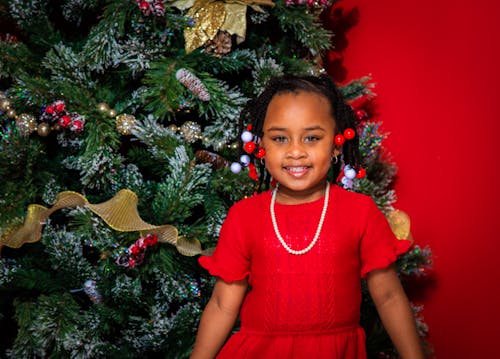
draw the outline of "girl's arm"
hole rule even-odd
[[[214,358],[224,343],[234,325],[239,313],[239,310],[248,287],[247,280],[236,281],[229,283],[218,278],[215,285],[212,295],[202,314],[194,347],[190,359]]]
[[[367,278],[368,289],[376,307],[383,324],[395,346],[400,356],[404,359],[423,359],[424,356],[421,342],[417,332],[414,315],[406,295],[402,287],[393,264],[387,268],[374,270],[368,273]]]

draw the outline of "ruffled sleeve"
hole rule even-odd
[[[409,240],[398,240],[393,233],[387,220],[371,198],[369,198],[363,231],[360,245],[361,267],[361,276],[366,277],[367,273],[373,270],[387,267],[392,263],[396,261],[397,256],[407,251],[411,243]]]
[[[211,275],[219,277],[225,281],[230,282],[243,279],[249,274],[250,268],[250,264],[248,246],[245,242],[244,231],[242,227],[244,221],[242,221],[241,207],[233,206],[229,211],[227,216],[221,228],[219,239],[214,252],[211,256],[201,256],[198,261],[202,267],[208,270]]]

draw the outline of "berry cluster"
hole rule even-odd
[[[71,130],[71,131],[78,132],[83,130],[85,121],[83,117],[79,114],[75,112],[71,113],[67,112],[65,102],[60,100],[59,100],[45,107],[44,111],[40,117],[40,121],[50,124],[57,128],[58,127]]]
[[[118,256],[115,262],[119,265],[124,267],[131,268],[141,264],[144,260],[145,254],[147,247],[156,245],[158,243],[158,239],[156,235],[152,234],[149,234],[145,237],[141,237],[133,244],[121,254]]]

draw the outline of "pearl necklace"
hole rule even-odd
[[[313,239],[305,249],[299,250],[295,250],[289,247],[281,235],[278,227],[274,209],[275,205],[276,197],[279,183],[273,191],[272,196],[270,207],[271,217],[274,230],[277,237],[280,242],[285,249],[288,253],[296,255],[300,255],[304,254],[308,252],[313,248],[317,241],[320,235],[321,230],[325,219],[328,206],[329,198],[330,183],[327,180],[325,192],[325,197],[322,211],[321,215],[315,235]]]

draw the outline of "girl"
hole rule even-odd
[[[396,240],[385,218],[370,197],[345,190],[326,181],[331,164],[338,173],[341,150],[344,162],[356,167],[358,157],[357,138],[347,141],[340,147],[334,144],[334,136],[354,127],[354,114],[343,101],[336,87],[327,77],[287,76],[272,80],[264,91],[242,114],[242,119],[251,118],[254,133],[260,137],[260,144],[265,151],[265,167],[277,184],[273,190],[254,195],[237,203],[231,208],[221,229],[220,238],[213,255],[201,257],[199,261],[217,280],[211,297],[202,315],[195,344],[191,358],[264,359],[268,358],[305,359],[329,358],[366,359],[365,334],[359,324],[361,299],[360,277],[366,277],[368,288],[384,325],[401,357],[407,359],[424,357],[410,306],[400,283],[393,264],[399,254],[401,242]],[[226,340],[239,314],[242,329]]]

